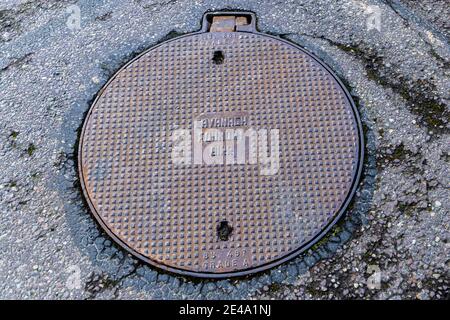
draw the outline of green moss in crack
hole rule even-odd
[[[330,237],[327,235],[325,236],[312,246],[311,249],[313,251],[317,251],[317,250],[328,242]]]
[[[439,99],[435,94],[437,91],[435,85],[429,81],[425,80],[415,80],[408,79],[391,67],[387,67],[384,63],[383,58],[375,53],[372,48],[365,48],[336,42],[329,39],[325,39],[331,44],[348,53],[353,55],[363,61],[368,79],[376,82],[381,86],[390,88],[405,100],[409,109],[419,117],[419,124],[439,133],[446,133],[449,131],[447,125],[450,118],[449,110],[445,104],[439,101]]]
[[[408,203],[404,202],[399,202],[397,206],[397,207],[400,212],[408,217],[412,217],[414,215],[416,204],[417,206],[417,202]]]
[[[343,231],[343,227],[341,225],[343,222],[344,221],[340,221],[338,225],[337,223],[327,234],[311,247],[311,251],[315,251],[322,246],[329,242],[331,238],[337,236]]]
[[[316,289],[320,287],[320,285],[314,282],[311,282],[311,283],[307,285],[305,289],[307,293],[308,293],[313,297],[321,297],[323,294],[323,292],[318,289]]]
[[[447,60],[443,58],[437,53],[435,49],[431,48],[430,49],[428,52],[437,60],[441,63],[444,69],[449,69],[450,67],[450,62]]]
[[[161,43],[169,40],[183,35],[183,33],[181,33],[175,30],[171,30],[171,31],[159,40],[158,43]]]
[[[27,148],[26,151],[27,153],[30,157],[33,156],[34,153],[37,148],[36,147],[33,143],[30,143]]]
[[[18,131],[13,131],[15,130],[11,131],[10,135],[9,136],[10,139],[14,140],[18,137],[19,133]]]
[[[388,163],[399,163],[404,161],[416,155],[404,147],[403,143],[402,143],[396,147],[392,151],[389,149],[381,150],[378,155],[377,159],[377,163],[380,165]]]
[[[268,288],[269,288],[267,292],[271,293],[275,293],[280,291],[284,288],[279,284],[277,283],[273,283],[268,286]]]
[[[431,129],[436,129],[440,130],[446,128],[447,124],[445,119],[449,119],[447,118],[450,117],[450,113],[448,111],[446,105],[437,102],[433,100],[422,100],[417,103],[413,108],[414,111],[420,115],[423,121],[430,125]]]
[[[403,144],[400,144],[399,146],[395,148],[393,152],[390,156],[390,159],[393,160],[397,159],[400,160],[404,160],[407,156],[411,154],[410,152],[406,151]]]
[[[113,289],[119,284],[120,280],[121,279],[114,279],[112,278],[108,275],[104,273],[99,274],[95,273],[92,273],[88,279],[85,284],[85,289],[89,294],[90,292],[91,297],[95,297],[96,295],[97,294],[106,290]]]
[[[355,54],[359,56],[364,55],[364,53],[359,47],[347,44],[340,43],[328,40],[330,43],[334,45],[341,50],[350,53]]]
[[[424,80],[412,81],[407,81],[407,79],[391,70],[389,71],[390,75],[389,78],[380,72],[380,69],[375,65],[369,63],[366,67],[367,73],[376,78],[378,83],[383,86],[388,87],[401,96],[406,102],[411,112],[419,117],[418,121],[420,125],[424,126],[430,130],[433,130],[439,132],[448,132],[447,123],[450,116],[446,105],[438,101],[436,96],[435,98],[432,93],[437,91],[434,85]]]
[[[17,181],[13,180],[10,180],[6,186],[10,188],[14,188],[17,187],[18,183],[17,185]]]

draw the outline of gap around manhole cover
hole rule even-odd
[[[355,190],[360,174],[363,155],[363,141],[360,121],[355,107],[346,89],[328,67],[299,47],[282,39],[257,32],[254,26],[255,16],[250,13],[221,13],[205,14],[202,30],[161,43],[132,60],[115,74],[100,92],[89,111],[82,130],[79,151],[79,169],[83,192],[96,219],[112,238],[138,258],[168,271],[200,277],[226,277],[242,275],[267,269],[288,260],[308,248],[324,235],[344,212]],[[215,15],[228,17],[214,22]]]

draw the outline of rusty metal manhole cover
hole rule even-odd
[[[118,71],[100,92],[86,118],[81,136],[79,152],[79,169],[84,194],[96,219],[114,240],[140,259],[169,271],[201,277],[226,277],[251,273],[277,265],[293,257],[309,247],[327,232],[345,210],[355,190],[360,173],[363,154],[363,144],[360,121],[351,98],[341,83],[326,66],[298,46],[276,37],[256,32],[253,13],[205,13],[201,31],[166,41],[143,53]]]

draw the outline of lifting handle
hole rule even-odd
[[[234,32],[238,31],[245,32],[256,32],[256,17],[255,13],[251,12],[243,11],[244,12],[236,11],[219,11],[217,12],[208,12],[204,14],[202,22],[202,32]]]

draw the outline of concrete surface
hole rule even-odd
[[[170,0],[101,1],[7,0],[0,5],[0,298],[42,299],[157,299],[269,298],[282,299],[443,299],[448,298],[450,257],[449,252],[450,145],[449,124],[449,7],[447,1],[318,0],[272,1],[192,1]],[[167,37],[199,29],[201,16],[206,10],[241,9],[257,12],[259,29],[291,40],[307,48],[331,66],[345,82],[353,95],[363,119],[367,141],[367,152],[363,179],[351,208],[325,239],[301,256],[271,271],[240,279],[212,281],[178,277],[161,272],[135,260],[115,245],[97,226],[83,202],[75,167],[75,154],[78,130],[95,94],[115,71],[133,56]],[[69,28],[66,23],[72,14],[68,9],[74,3],[80,8],[81,29]],[[381,23],[376,29],[366,23],[373,16],[374,8],[379,8]]]

